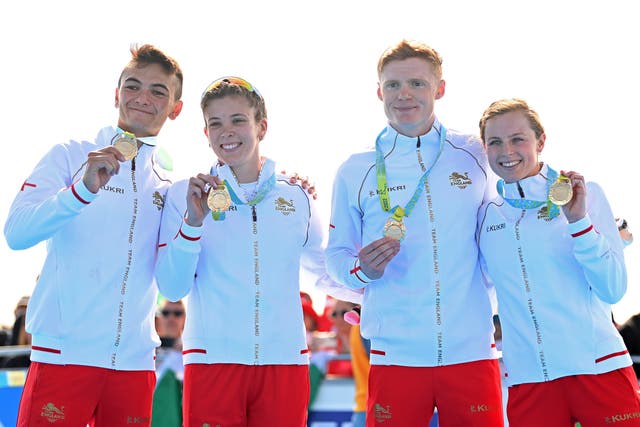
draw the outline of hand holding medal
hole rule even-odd
[[[561,191],[552,192],[555,182],[553,183],[549,191],[549,200],[561,207],[563,212],[569,223],[575,222],[585,217],[586,213],[586,194],[587,192],[584,177],[578,173],[573,171],[566,172],[561,170],[561,174],[557,178],[556,182],[562,178],[564,182],[561,185],[567,188]]]
[[[231,202],[231,198],[225,182],[218,177],[214,175],[201,173],[189,179],[186,198],[187,202],[187,211],[185,217],[185,221],[188,225],[195,226],[201,226],[210,209],[214,220],[224,219],[224,212],[229,209]]]

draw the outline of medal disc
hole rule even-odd
[[[138,151],[137,146],[137,142],[133,134],[124,133],[119,135],[118,139],[114,142],[114,146],[121,152],[127,161],[131,160],[136,156]]]
[[[401,241],[405,237],[406,229],[404,223],[396,220],[391,217],[386,223],[383,230],[383,235]]]
[[[228,210],[231,204],[231,198],[229,192],[225,186],[219,186],[218,188],[210,190],[208,196],[207,200],[207,204],[211,210],[216,212],[220,212]]]
[[[573,195],[572,186],[570,180],[566,177],[561,176],[552,184],[549,190],[549,200],[557,206],[561,206],[567,204],[571,200]]]

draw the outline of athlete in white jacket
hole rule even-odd
[[[612,322],[610,306],[620,300],[626,291],[627,280],[622,245],[610,207],[601,188],[595,183],[585,183],[583,177],[575,172],[558,173],[547,165],[539,164],[538,155],[544,147],[545,134],[537,114],[522,100],[498,100],[486,110],[481,121],[481,130],[492,169],[504,179],[497,185],[501,194],[484,205],[479,214],[478,225],[479,245],[486,270],[496,289],[502,330],[502,341],[506,381],[509,386],[508,418],[511,426],[572,426],[577,420],[584,425],[604,425],[624,421],[621,425],[640,425],[640,401],[637,394],[638,386],[624,342]]]
[[[309,393],[309,358],[299,294],[300,268],[304,268],[319,280],[331,281],[325,273],[321,223],[312,198],[300,185],[290,183],[288,178],[275,172],[275,162],[259,156],[259,144],[267,130],[266,110],[263,98],[251,84],[237,77],[226,77],[214,81],[203,94],[202,107],[210,146],[223,164],[214,165],[210,174],[202,174],[174,184],[169,191],[161,229],[161,245],[156,274],[160,290],[168,299],[177,300],[188,295],[187,317],[183,340],[185,370],[184,385],[184,426],[221,425],[248,426],[305,426]],[[211,212],[206,199],[214,196],[223,203]]]
[[[361,335],[371,340],[371,365],[366,425],[410,426],[427,424],[437,406],[440,426],[467,425],[492,427],[502,425],[501,387],[494,340],[490,299],[481,277],[475,233],[478,208],[493,191],[494,185],[488,186],[488,164],[479,140],[445,128],[435,117],[433,105],[444,93],[440,56],[424,44],[404,41],[385,52],[379,62],[379,97],[383,101],[389,124],[376,140],[376,150],[353,155],[339,168],[334,184],[330,232],[327,250],[327,267],[333,279],[352,289],[364,288],[361,322]]]
[[[155,138],[166,119],[178,117],[181,107],[182,73],[177,63],[153,46],[145,45],[137,49],[132,48],[133,57],[122,73],[115,98],[119,111],[118,128],[108,127],[101,130],[94,141],[73,141],[55,146],[46,154],[26,180],[12,205],[4,230],[8,245],[15,249],[26,249],[42,241],[47,241],[47,256],[27,310],[27,329],[32,335],[31,365],[20,406],[18,426],[55,423],[66,425],[86,425],[92,418],[97,426],[149,425],[155,376],[154,367],[155,347],[160,344],[153,324],[157,291],[153,274],[161,215],[165,193],[170,183],[156,153]],[[137,155],[129,162],[113,145],[123,131],[134,133],[137,137]]]

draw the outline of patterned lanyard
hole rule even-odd
[[[226,180],[223,180],[223,184],[226,188],[233,203],[239,205],[248,204],[246,205],[254,206],[261,202],[272,189],[274,188],[276,180],[275,173],[272,173],[272,175],[260,185],[255,195],[245,203],[240,199]],[[225,212],[212,212],[212,218],[216,221],[221,221],[225,219]],[[213,176],[218,176],[216,167],[212,167],[210,174]],[[229,168],[236,184],[240,187],[236,177],[231,168]],[[257,181],[260,182],[262,169],[261,170]]]
[[[247,205],[254,206],[261,202],[272,189],[275,185],[276,179],[274,172],[270,177],[261,184],[253,198],[252,198],[246,202]],[[236,194],[231,186],[227,186],[232,200],[235,204],[245,204]]]
[[[549,193],[552,183],[556,181],[559,175],[555,170],[547,166],[548,171],[546,180],[547,192],[547,200],[543,201],[537,201],[523,198],[519,199],[511,199],[504,196],[504,180],[500,179],[497,183],[497,190],[500,196],[511,206],[522,209],[534,209],[546,204],[548,211],[548,216],[552,219],[558,216],[560,212],[560,208],[549,200]]]
[[[438,160],[443,150],[444,144],[446,137],[446,130],[442,124],[440,124],[440,134],[439,149],[433,164],[425,171],[420,179],[412,197],[407,203],[404,208],[397,205],[393,208],[391,207],[386,174],[384,155],[380,146],[380,139],[385,130],[380,133],[376,139],[376,168],[377,186],[381,207],[385,212],[393,210],[393,218],[397,221],[401,221],[404,216],[408,217],[415,206],[425,185],[428,176]]]

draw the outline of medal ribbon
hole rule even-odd
[[[275,185],[276,180],[275,173],[266,180],[261,184],[256,193],[254,197],[249,200],[247,200],[246,204],[252,206],[256,205],[261,202],[272,189]],[[232,201],[236,204],[245,204],[235,193],[229,185],[228,188]]]
[[[272,189],[275,185],[276,179],[274,172],[271,176],[260,185],[254,197],[249,200],[245,203],[240,199],[226,180],[223,180],[223,184],[228,190],[233,203],[239,205],[248,204],[246,205],[254,206],[261,202]],[[212,212],[213,219],[217,221],[225,219],[225,212]],[[211,171],[211,175],[218,176],[216,169],[212,167]]]
[[[442,124],[440,124],[440,134],[439,149],[435,159],[431,166],[424,172],[417,185],[413,195],[404,207],[397,205],[391,210],[390,203],[384,158],[380,144],[380,139],[385,130],[380,133],[376,139],[376,168],[377,186],[381,207],[386,212],[392,210],[392,216],[395,221],[402,222],[403,217],[408,217],[415,206],[425,186],[427,178],[433,168],[437,162],[443,150],[444,144],[446,137],[446,130]]]
[[[500,196],[511,206],[522,209],[534,209],[546,204],[548,208],[548,216],[553,219],[559,215],[560,211],[559,207],[550,200],[548,195],[552,184],[557,180],[559,175],[555,170],[548,166],[547,167],[548,172],[547,175],[547,201],[537,201],[523,198],[519,199],[512,199],[504,197],[504,180],[500,179],[497,183],[497,190]]]

